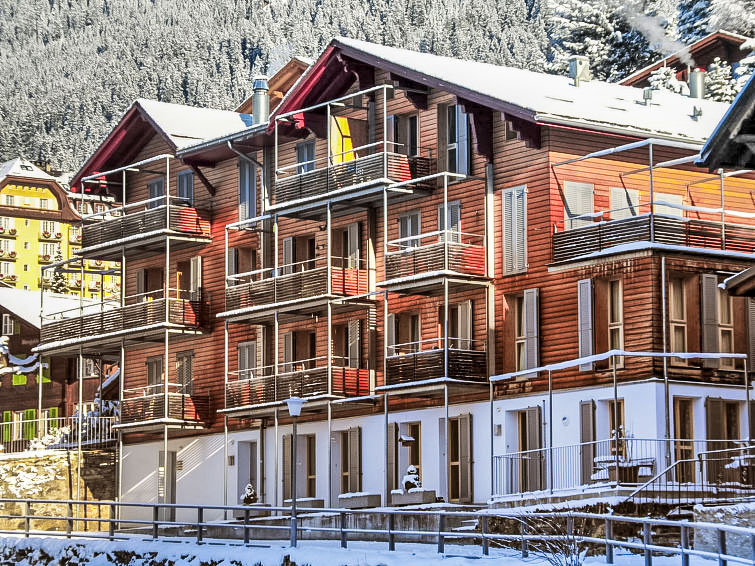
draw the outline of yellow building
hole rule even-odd
[[[85,274],[69,273],[54,275],[52,270],[46,270],[43,277],[41,267],[60,259],[73,258],[75,250],[81,247],[81,215],[103,211],[111,207],[112,203],[88,196],[74,195],[67,193],[57,180],[28,161],[19,158],[0,164],[0,285],[29,290],[39,290],[41,285],[59,292],[76,295],[83,293],[87,298],[100,298],[104,286],[105,297],[119,293],[114,277],[106,275],[101,277],[96,274],[96,270],[106,270],[111,266],[106,262],[88,262],[87,268],[95,270],[94,274]]]

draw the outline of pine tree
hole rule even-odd
[[[63,294],[67,292],[67,282],[65,276],[59,268],[54,268],[50,287],[52,292]],[[63,260],[63,254],[60,246],[58,246],[54,260],[55,262],[59,262]]]
[[[735,86],[731,66],[726,62],[716,57],[709,67],[705,77],[706,98],[720,102],[731,103],[736,95]]]
[[[735,92],[738,93],[751,78],[755,69],[755,40],[749,39],[740,46],[743,51],[747,51],[750,53],[738,62],[733,71]]]
[[[711,0],[680,0],[678,7],[679,12],[677,29],[679,35],[679,39],[685,43],[691,43],[703,37],[709,33],[709,29],[711,16]]]
[[[655,90],[669,91],[675,93],[682,93],[684,83],[676,78],[674,70],[672,68],[663,66],[657,69],[650,74],[649,81],[651,88]]]
[[[711,29],[723,29],[727,31],[739,33],[747,36],[751,36],[755,35],[755,0],[711,0]]]

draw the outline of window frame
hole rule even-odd
[[[147,183],[148,199],[151,201],[147,203],[147,208],[151,209],[166,205],[165,199],[152,201],[152,199],[158,199],[158,197],[165,197],[165,181],[164,177],[159,177],[152,180]],[[158,186],[161,188],[159,194],[154,188]]]
[[[194,206],[194,172],[191,170],[183,170],[178,172],[177,177],[177,196],[180,201],[184,201],[190,206]],[[182,190],[186,191],[188,187],[188,196],[182,195]],[[183,186],[181,185],[183,180]]]
[[[11,314],[7,313],[3,313],[2,318],[2,336],[10,336],[14,335],[15,326],[15,322]]]
[[[612,279],[608,281],[606,313],[607,313],[607,326],[608,344],[609,350],[614,349],[624,349],[624,325],[623,302],[623,281],[620,279]],[[613,310],[614,289],[617,290],[618,297],[616,299],[616,303],[618,315],[618,320],[612,320]],[[616,358],[616,367],[621,369],[624,365],[624,360],[622,355]],[[613,335],[613,331],[618,331],[619,340],[618,345],[614,344]],[[609,359],[609,368],[613,367],[614,356]]]
[[[517,294],[514,298],[514,308],[515,312],[514,327],[514,341],[515,363],[515,371],[522,371],[526,369],[527,362],[526,357],[526,312],[524,294]]]
[[[719,352],[724,353],[734,353],[735,347],[734,316],[733,298],[729,293],[719,287],[717,300],[718,326],[718,336]],[[730,370],[736,367],[736,358],[722,357],[719,361],[720,368]],[[725,334],[729,336],[728,342],[729,346],[729,350],[724,350],[724,338]],[[728,320],[725,320],[724,313]]]
[[[670,348],[672,352],[677,352],[686,353],[688,350],[688,312],[686,282],[685,278],[677,276],[673,276],[669,278],[668,287],[668,304],[669,336]],[[685,366],[688,365],[686,358],[676,358],[671,358],[671,364]],[[680,350],[676,337],[676,332],[680,330],[683,338],[683,343]],[[678,300],[681,307],[681,314],[677,313],[675,306]]]
[[[296,155],[296,174],[298,175],[313,171],[315,170],[316,160],[316,146],[314,138],[297,143],[295,147]],[[305,161],[300,161],[300,153],[302,150],[306,150]]]

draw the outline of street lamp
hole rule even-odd
[[[292,505],[290,529],[290,544],[293,548],[297,546],[297,520],[296,515],[297,481],[296,477],[297,431],[297,419],[300,415],[304,399],[296,396],[287,399],[288,411],[293,420],[293,424],[291,465],[291,484]]]

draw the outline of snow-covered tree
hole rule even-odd
[[[735,82],[732,76],[732,70],[729,64],[718,57],[716,57],[709,67],[705,77],[706,98],[721,102],[731,103],[736,95]]]
[[[57,268],[54,268],[50,288],[53,293],[67,293],[67,283],[65,275]],[[55,263],[63,260],[62,250],[60,246],[58,246],[54,259]]]
[[[737,94],[742,89],[749,80],[755,70],[755,39],[748,39],[739,47],[744,51],[749,51],[748,55],[741,59],[734,69],[733,74],[735,83],[734,87]]]
[[[651,87],[655,90],[663,90],[679,94],[683,92],[685,86],[683,82],[678,80],[673,69],[665,66],[657,69],[650,74],[649,81]]]
[[[709,33],[709,29],[711,16],[711,0],[680,0],[678,6],[678,21],[677,28],[680,40],[686,43],[691,43],[703,37]]]
[[[721,29],[749,36],[755,35],[755,0],[711,0],[711,29]]]

